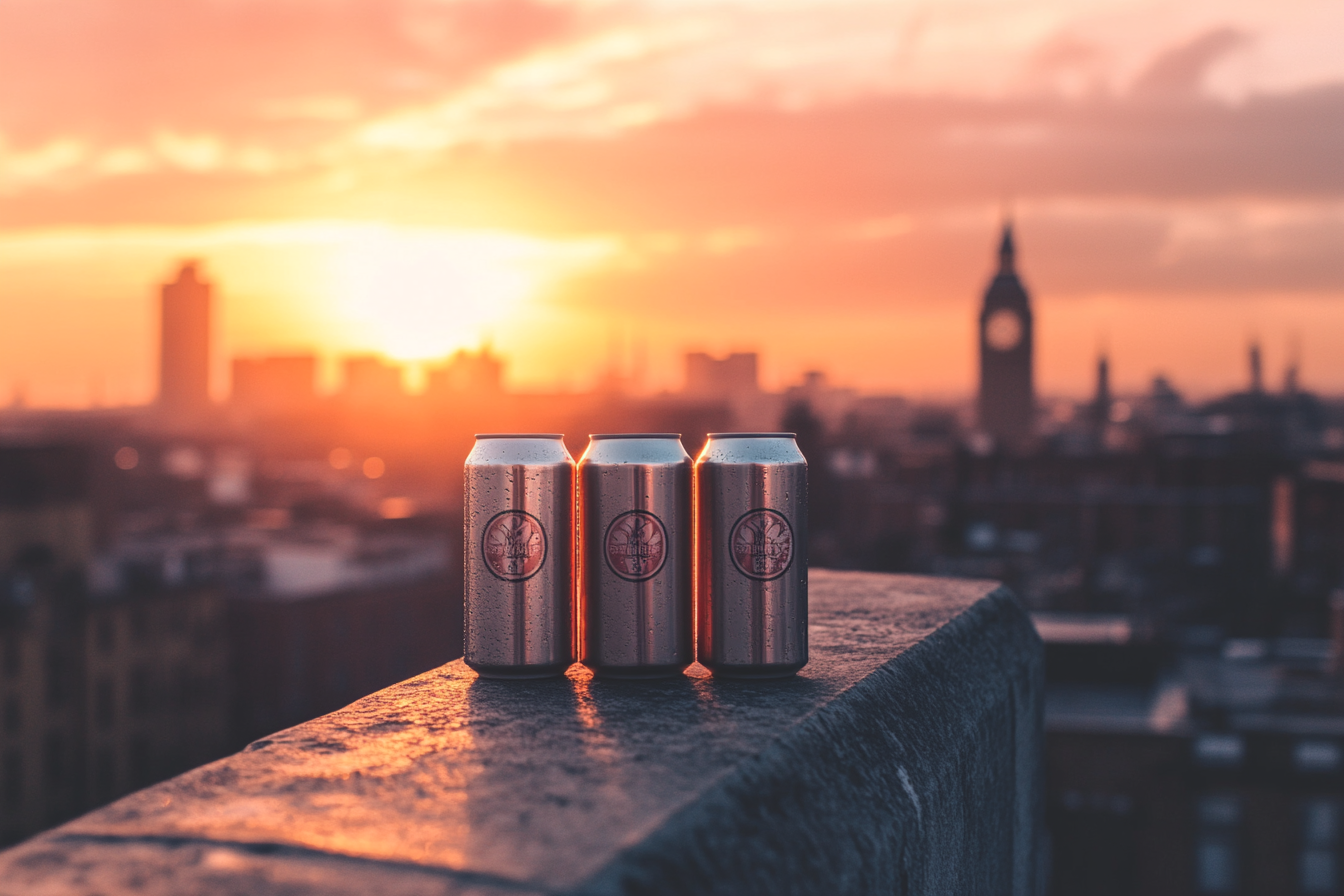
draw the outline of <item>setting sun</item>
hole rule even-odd
[[[441,357],[456,349],[478,345],[509,326],[528,301],[537,298],[566,274],[600,259],[607,251],[600,242],[563,246],[528,237],[496,232],[454,232],[364,225],[339,232],[331,249],[332,292],[338,297],[336,315],[351,329],[349,341],[402,361],[422,361]]]
[[[222,397],[228,357],[302,351],[332,359],[347,354],[378,353],[400,361],[427,361],[493,339],[506,344],[545,341],[535,330],[546,327],[545,298],[568,278],[614,259],[620,244],[612,238],[552,239],[497,230],[398,226],[352,221],[298,221],[283,223],[232,223],[194,227],[124,227],[35,230],[0,234],[0,305],[12,315],[12,326],[0,330],[0,402],[6,391],[40,406],[143,403],[153,395],[154,284],[165,282],[180,259],[199,258],[204,276],[215,285],[220,338],[214,374],[216,393]]]

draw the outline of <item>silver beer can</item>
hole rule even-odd
[[[573,592],[575,463],[559,434],[479,434],[465,464],[465,621],[464,658],[467,665],[485,678],[536,678],[561,675],[573,663],[572,604]]]
[[[676,434],[594,434],[578,465],[579,547],[579,660],[601,677],[651,678],[678,674],[693,662],[692,607],[693,596],[691,483],[694,464]]]
[[[792,433],[711,433],[696,461],[694,478],[697,521],[697,659],[717,676],[755,678],[783,677],[794,674],[808,662],[807,465]]]

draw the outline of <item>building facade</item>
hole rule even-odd
[[[161,294],[160,371],[159,405],[166,411],[177,414],[199,412],[209,407],[211,286],[200,279],[195,262],[187,262],[181,268],[175,282],[163,285]]]

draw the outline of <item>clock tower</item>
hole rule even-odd
[[[1033,346],[1033,325],[1029,298],[1015,270],[1015,250],[1011,223],[1005,223],[999,251],[999,267],[985,295],[979,321],[980,377],[978,399],[978,419],[980,428],[1002,446],[1020,446],[1032,436],[1034,415]]]

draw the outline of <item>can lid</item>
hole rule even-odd
[[[709,433],[706,438],[715,439],[742,438],[786,438],[791,439],[796,438],[796,434],[791,432],[723,432],[719,433]]]
[[[604,434],[590,434],[589,438],[595,441],[600,440],[623,439],[680,439],[681,433],[606,433]]]
[[[474,435],[477,440],[494,439],[534,439],[557,440],[563,439],[563,435],[554,433],[478,433]]]

